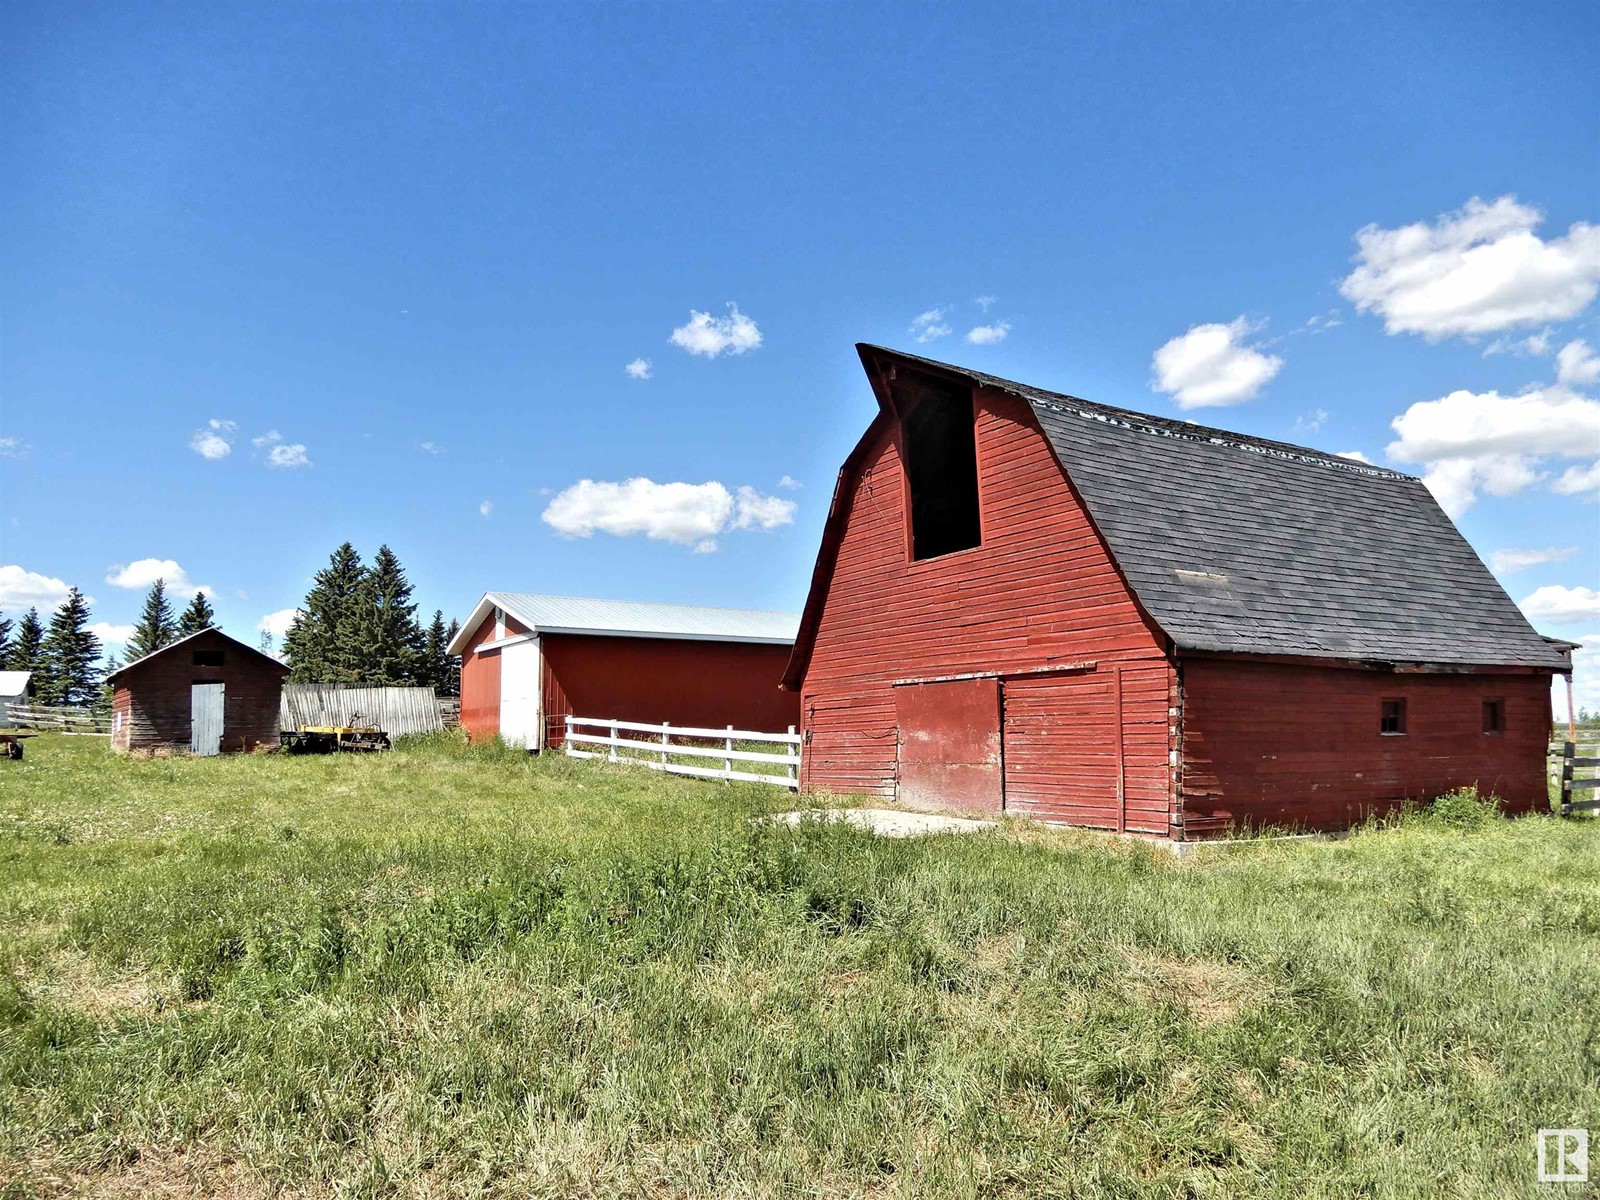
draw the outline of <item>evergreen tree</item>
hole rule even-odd
[[[30,608],[18,622],[15,635],[4,665],[8,669],[34,672],[36,676],[33,682],[36,688],[42,688],[46,681],[43,673],[42,648],[44,630],[36,608]]]
[[[177,628],[163,579],[158,578],[149,589],[138,623],[126,647],[132,661],[140,659],[165,647],[176,639]]]
[[[364,655],[360,646],[358,626],[361,606],[367,601],[366,570],[353,546],[347,541],[334,552],[327,567],[318,572],[293,624],[284,636],[282,648],[291,668],[292,682],[355,683],[364,681]]]
[[[0,669],[9,669],[9,661],[13,645],[11,635],[13,623],[9,618],[0,617]]]
[[[445,695],[450,672],[449,657],[446,652],[449,638],[443,619],[441,610],[436,610],[425,632],[423,650],[417,682],[434,688],[437,694]]]
[[[114,689],[110,678],[122,665],[115,653],[106,655],[99,692],[94,708],[108,712],[112,709]]]
[[[443,686],[440,690],[440,694],[455,697],[460,696],[461,655],[446,655],[446,674]],[[459,621],[452,619],[446,632],[445,641],[446,647],[454,641],[460,629]]]
[[[424,672],[424,636],[416,618],[416,605],[410,602],[413,589],[398,558],[386,544],[379,548],[367,577],[355,631],[356,639],[362,658],[362,682],[383,686],[408,684],[416,681]]]
[[[208,628],[220,628],[216,621],[214,610],[204,592],[197,592],[178,620],[177,637],[186,637]]]
[[[100,676],[98,664],[101,653],[101,640],[87,628],[90,614],[87,601],[75,586],[53,615],[41,646],[41,657],[46,669],[48,692],[41,688],[40,699],[47,704],[87,705],[94,700]]]

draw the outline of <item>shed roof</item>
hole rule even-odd
[[[877,388],[896,364],[1015,395],[1030,405],[1050,445],[1142,607],[1181,650],[1392,662],[1565,668],[1564,656],[1537,633],[1420,481],[1408,475],[1308,448],[1121,409],[884,348],[864,344],[857,348]]]
[[[15,696],[23,694],[28,686],[32,672],[16,670],[0,671],[0,696]]]
[[[566,597],[519,593],[489,592],[480,600],[448,649],[451,654],[461,653],[471,635],[497,605],[532,632],[782,644],[794,643],[800,618],[797,613]]]
[[[213,635],[244,651],[286,674],[291,669],[280,660],[212,626],[181,638],[149,654],[128,663],[106,676],[108,682],[150,662],[202,636]]]

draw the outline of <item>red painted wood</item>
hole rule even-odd
[[[893,683],[899,679],[977,672],[1012,673],[1080,661],[1124,664],[1124,773],[1129,828],[1167,833],[1170,809],[1168,703],[1171,670],[1161,637],[1143,616],[1024,402],[980,389],[975,399],[983,545],[926,562],[907,562],[903,481],[895,425],[881,421],[847,466],[811,604],[817,628],[801,681],[805,789],[895,795],[897,723]],[[1034,735],[1013,772],[1011,744],[1004,746],[1008,808],[1013,785],[1021,789],[1018,806],[1101,823],[1111,802],[1099,799],[1105,759],[1115,753],[1106,717],[1095,736],[1055,739],[1047,731]],[[1008,716],[1014,696],[1043,707],[1034,719],[1048,729],[1052,702],[1076,713],[1076,700],[1059,693],[1059,675],[1004,680]]]
[[[220,750],[226,753],[277,745],[282,682],[289,668],[217,630],[208,630],[130,666],[115,678],[113,690],[113,732],[111,742],[113,750],[170,749],[185,753],[191,745],[192,684],[219,682],[224,684],[224,723]],[[195,651],[223,652],[221,667],[194,665]]]
[[[898,753],[898,797],[902,802],[922,808],[950,808],[983,813],[999,812],[1002,807],[1002,761],[999,681],[995,677],[904,685],[894,689],[899,738]]]
[[[1545,757],[1551,718],[1548,676],[1396,673],[1185,659],[1182,665],[1183,711],[1182,811],[1187,838],[1225,833],[1230,825],[1267,824],[1315,829],[1343,829],[1368,814],[1388,811],[1406,799],[1424,800],[1470,784],[1499,796],[1513,813],[1547,809]],[[1406,700],[1407,732],[1399,736],[1379,734],[1380,704],[1389,697]],[[1496,697],[1505,701],[1505,730],[1496,734],[1482,733],[1482,701]]]
[[[501,678],[500,654],[498,649],[478,654],[475,649],[484,642],[495,640],[496,624],[492,611],[474,632],[465,646],[462,654],[460,727],[470,741],[490,740],[499,733]]]

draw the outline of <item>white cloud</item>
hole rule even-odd
[[[1482,351],[1485,357],[1498,354],[1541,357],[1548,353],[1553,330],[1547,328],[1538,333],[1520,338],[1503,336],[1495,339]]]
[[[1559,383],[1571,387],[1578,387],[1600,381],[1600,357],[1591,350],[1586,341],[1580,339],[1567,343],[1557,352],[1557,378]]]
[[[974,303],[986,314],[992,305],[997,301],[997,297],[993,295],[981,295],[974,298]]]
[[[718,542],[714,539],[704,539],[694,544],[691,553],[698,555],[715,553],[718,548]]]
[[[185,569],[175,561],[147,558],[124,564],[115,564],[108,568],[106,582],[118,588],[146,590],[158,579],[164,580],[167,592],[173,597],[190,598],[200,592],[213,595],[214,589],[207,585],[192,585]]]
[[[437,456],[445,452],[443,447],[431,441],[425,441],[420,444],[420,449],[429,454]]]
[[[34,606],[43,611],[56,608],[68,596],[69,585],[60,579],[29,571],[14,565],[0,565],[0,612],[18,612]]]
[[[28,448],[26,443],[20,438],[15,436],[0,437],[0,458],[18,459],[24,456]]]
[[[1211,323],[1194,326],[1188,332],[1165,343],[1153,355],[1154,388],[1172,395],[1179,408],[1233,405],[1248,400],[1279,372],[1284,360],[1244,344],[1252,329],[1243,316],[1229,323]]]
[[[1548,585],[1539,588],[1521,601],[1519,606],[1530,621],[1536,625],[1542,621],[1560,625],[1567,625],[1600,621],[1600,591],[1581,586],[1571,588],[1560,585]]]
[[[1600,631],[1578,635],[1573,639],[1582,645],[1572,653],[1573,675],[1573,707],[1580,711],[1586,709],[1591,713],[1600,712]],[[1557,724],[1563,724],[1566,716],[1565,680],[1558,676],[1553,680],[1552,697]]]
[[[947,336],[952,332],[952,328],[947,322],[948,310],[941,308],[935,308],[920,314],[912,320],[909,331],[918,343],[926,343]]]
[[[135,627],[130,624],[112,624],[108,622],[94,622],[87,626],[88,631],[98,637],[105,644],[123,645],[132,639]]]
[[[1505,548],[1491,552],[1489,566],[1496,575],[1511,574],[1535,566],[1564,561],[1579,553],[1581,548],[1576,546],[1541,548]]]
[[[1572,467],[1565,470],[1559,478],[1552,483],[1551,490],[1559,494],[1581,496],[1592,500],[1600,499],[1600,460],[1585,467]]]
[[[715,358],[725,353],[739,355],[760,348],[763,339],[756,322],[741,312],[735,302],[728,302],[729,314],[724,317],[713,317],[710,313],[692,310],[688,323],[671,331],[670,341],[692,354]]]
[[[1437,400],[1414,404],[1391,423],[1399,438],[1385,449],[1392,461],[1425,464],[1424,479],[1444,509],[1454,517],[1465,511],[1482,491],[1501,496],[1510,495],[1545,477],[1539,466],[1547,457],[1586,458],[1600,455],[1600,403],[1561,387],[1550,387],[1507,397],[1492,391],[1478,395],[1461,389]],[[1569,490],[1580,490],[1575,480]]]
[[[792,490],[799,489],[804,485],[800,481],[788,474],[783,474],[776,484],[781,488]]]
[[[1361,311],[1382,315],[1387,333],[1418,333],[1431,340],[1451,335],[1471,336],[1544,322],[1566,320],[1581,312],[1600,289],[1600,227],[1576,222],[1565,236],[1542,241],[1535,232],[1544,214],[1508,195],[1487,204],[1475,196],[1459,211],[1440,215],[1433,224],[1421,222],[1391,230],[1369,225],[1357,233],[1356,267],[1341,284],[1341,293]]]
[[[646,478],[633,478],[620,483],[583,479],[557,494],[545,509],[541,519],[565,537],[588,537],[597,531],[620,537],[642,534],[648,538],[692,546],[702,554],[715,549],[715,537],[730,530],[770,530],[793,520],[794,502],[762,494],[749,487],[740,487],[736,494],[716,480],[700,484],[680,482],[658,483]]]
[[[966,340],[970,343],[976,345],[989,345],[998,343],[1005,340],[1011,329],[1010,321],[1001,320],[988,325],[982,325],[972,328],[966,335]]]
[[[237,427],[233,421],[213,418],[209,421],[207,428],[195,431],[189,442],[190,449],[208,460],[216,460],[227,456],[232,451],[231,438]]]
[[[486,517],[490,516],[494,508],[493,501],[485,499],[478,504],[478,511],[481,516]]]
[[[1330,309],[1326,313],[1314,315],[1308,319],[1300,329],[1292,332],[1305,332],[1315,334],[1339,327],[1344,323],[1339,316],[1339,309]]]
[[[792,522],[797,506],[794,501],[759,493],[753,488],[741,485],[737,490],[735,499],[736,511],[732,528],[742,530],[756,530],[767,531]]]
[[[261,618],[257,625],[257,631],[268,633],[277,638],[282,638],[287,632],[299,614],[299,610],[295,608],[288,608],[270,613]]]
[[[632,360],[625,365],[624,370],[629,377],[636,380],[646,380],[652,377],[652,365],[650,360],[640,357]]]
[[[1327,410],[1318,408],[1309,413],[1303,414],[1295,420],[1294,429],[1298,432],[1316,432],[1322,428],[1329,416]]]
[[[1367,455],[1358,450],[1345,450],[1337,453],[1336,457],[1350,459],[1370,465],[1372,461]]]
[[[305,444],[285,442],[278,431],[273,430],[265,434],[252,439],[252,445],[267,452],[267,465],[272,468],[297,468],[311,465]]]

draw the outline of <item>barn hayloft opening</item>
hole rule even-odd
[[[910,503],[912,559],[918,561],[978,546],[981,538],[973,407],[970,389],[942,386],[931,381],[901,379],[896,390],[902,405],[902,430]]]

